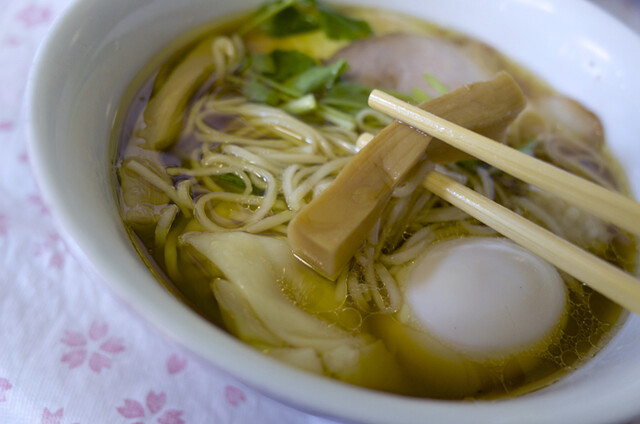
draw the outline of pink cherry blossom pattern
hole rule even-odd
[[[49,215],[50,211],[48,207],[41,196],[38,194],[32,194],[34,195],[30,195],[27,199],[27,203],[37,208],[39,211],[41,215]]]
[[[11,131],[14,127],[14,123],[10,121],[0,121],[0,132],[2,132]]]
[[[8,232],[8,218],[6,214],[0,213],[0,236],[6,236]]]
[[[41,424],[61,424],[61,420],[63,417],[63,408],[58,409],[55,413],[50,412],[48,408],[44,408],[42,417],[41,422]]]
[[[17,18],[27,27],[30,28],[46,23],[50,21],[52,17],[52,12],[50,8],[31,3],[18,12]]]
[[[246,396],[244,392],[240,389],[234,386],[227,385],[225,389],[225,398],[229,404],[235,407],[242,403],[246,401]]]
[[[25,151],[19,155],[18,159],[20,163],[29,163],[29,156],[27,152]]]
[[[167,402],[167,395],[163,392],[157,394],[153,391],[149,391],[145,399],[146,411],[144,406],[139,401],[132,399],[124,399],[124,405],[116,408],[119,414],[125,418],[130,419],[135,419],[144,418],[146,423],[146,412],[149,412],[149,418],[155,418],[158,414],[157,422],[161,424],[186,424],[182,417],[183,411],[174,409],[162,410]],[[130,424],[143,424],[143,421],[135,421]]]
[[[163,409],[166,403],[166,394],[163,392],[159,394],[156,394],[151,390],[146,397],[146,405],[148,409],[151,414],[155,414]]]
[[[170,375],[174,375],[184,370],[187,364],[187,359],[176,354],[172,354],[168,359],[166,365],[167,371]]]
[[[48,260],[46,264],[47,267],[53,269],[62,269],[65,263],[65,259],[68,252],[66,245],[60,236],[56,233],[50,233],[46,235],[45,240],[39,243],[36,247],[34,252],[35,256],[41,256],[43,255],[48,256]]]
[[[0,402],[5,402],[6,400],[6,392],[12,388],[13,387],[9,381],[5,378],[0,378]]]
[[[90,355],[89,361],[89,366],[92,371],[99,373],[103,368],[107,368],[107,369],[111,368],[111,359],[99,352],[95,352]]]
[[[176,410],[168,410],[158,419],[158,423],[163,424],[183,424],[186,422],[180,418],[184,412]]]
[[[9,47],[16,47],[20,45],[21,44],[21,40],[18,37],[14,36],[8,36],[3,40],[3,44]]]
[[[121,339],[113,337],[107,338],[108,332],[108,324],[99,322],[93,322],[88,331],[88,338],[82,332],[66,331],[64,336],[60,341],[71,349],[62,356],[61,362],[68,364],[70,370],[81,366],[88,357],[88,365],[91,370],[98,374],[104,369],[110,369],[112,364],[112,356],[124,352],[125,348]]]
[[[54,269],[61,269],[64,265],[65,258],[61,253],[56,251],[57,252],[53,252],[51,258],[50,258],[48,263],[48,267]]]
[[[75,368],[83,364],[85,359],[86,359],[87,353],[86,349],[78,349],[69,352],[63,355],[60,362],[64,362],[68,363],[69,369]]]
[[[124,399],[124,406],[118,407],[117,410],[123,417],[128,418],[140,418],[144,417],[145,413],[144,407],[138,401],[131,399]]]

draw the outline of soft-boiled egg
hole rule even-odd
[[[419,258],[408,274],[404,289],[406,310],[401,314],[405,316],[411,315],[411,322],[459,352],[473,357],[496,358],[537,346],[548,340],[563,320],[567,299],[565,286],[556,269],[547,262],[516,244],[506,239],[481,237],[471,237],[445,241],[436,245]]]

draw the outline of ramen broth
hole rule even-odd
[[[386,79],[375,80],[375,70],[362,68],[371,58],[355,58],[348,44],[361,43],[356,50],[370,50],[401,33],[436,41],[460,50],[488,75],[506,69],[526,94],[527,106],[502,136],[505,143],[612,189],[625,191],[625,178],[608,155],[598,118],[573,100],[566,98],[491,48],[475,40],[403,14],[364,8],[327,9],[323,4],[316,9],[280,9],[268,15],[269,5],[254,13],[199,28],[160,52],[134,81],[119,114],[114,130],[116,186],[123,221],[143,259],[164,287],[208,320],[264,353],[308,371],[369,388],[412,396],[452,399],[483,399],[519,395],[544,387],[592,357],[609,340],[625,316],[619,306],[562,272],[568,300],[554,330],[540,341],[508,354],[493,356],[471,355],[426,332],[404,309],[405,277],[425,251],[443,242],[468,237],[500,237],[496,232],[429,193],[418,183],[433,164],[422,160],[390,197],[372,234],[336,281],[327,280],[292,257],[286,238],[287,223],[331,182],[362,145],[363,134],[375,134],[391,121],[366,107],[366,95],[373,85],[384,85]],[[635,268],[635,241],[629,234],[472,158],[436,165],[437,169],[591,252],[630,272]],[[420,69],[424,84],[408,88],[384,87],[414,104],[454,89],[440,70]],[[277,20],[310,12],[310,30],[297,34],[278,34]]]

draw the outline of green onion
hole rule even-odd
[[[435,76],[431,74],[425,73],[423,76],[424,80],[430,85],[440,94],[444,94],[448,92],[448,90]]]
[[[424,102],[425,101],[430,100],[431,97],[426,93],[422,90],[416,87],[412,89],[412,98],[418,103]]]
[[[539,140],[535,139],[530,139],[532,140],[528,140],[525,144],[516,149],[519,150],[519,151],[528,155],[533,155],[534,151],[537,146],[539,142]]]
[[[334,108],[325,105],[321,105],[318,109],[320,111],[320,115],[327,121],[348,130],[354,130],[356,127],[356,122],[355,118],[351,115]]]
[[[317,104],[314,94],[307,94],[307,95],[291,101],[283,105],[282,108],[286,111],[295,114],[302,114],[310,112],[317,108]]]

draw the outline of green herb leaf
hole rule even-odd
[[[322,30],[331,39],[337,39],[352,40],[368,36],[373,33],[368,23],[362,20],[350,18],[315,0],[278,0],[266,4],[257,10],[239,32],[244,34],[254,28],[259,27],[271,37],[284,37],[318,30]]]
[[[276,65],[274,61],[273,54],[262,54],[258,53],[251,56],[251,69],[256,72],[262,74],[272,74],[276,72]]]
[[[295,6],[289,7],[283,10],[274,16],[270,23],[263,28],[270,36],[278,38],[298,34],[304,33],[316,30],[320,28],[314,8],[316,2],[298,1]],[[310,3],[309,5],[304,3]]]
[[[474,172],[481,163],[479,160],[463,160],[465,161],[460,161],[456,162],[456,166],[462,169],[470,172]]]
[[[230,173],[224,174],[211,176],[215,183],[225,190],[231,192],[237,193],[241,193],[245,190],[246,186],[243,180],[235,174]],[[253,184],[252,190],[252,194],[257,195],[264,195],[263,190],[254,185]]]
[[[528,155],[533,155],[534,151],[537,146],[539,142],[537,139],[531,139],[517,149],[517,150]]]
[[[264,4],[257,10],[253,14],[245,24],[238,31],[240,35],[244,34],[257,27],[264,25],[269,25],[274,17],[281,12],[296,3],[296,0],[278,0],[273,2]]]
[[[347,68],[347,64],[346,60],[342,59],[326,66],[315,66],[296,76],[287,81],[286,85],[303,94],[306,94],[321,89],[329,90],[332,88],[339,77]]]
[[[229,174],[224,174],[212,176],[215,182],[223,188],[230,191],[241,192],[246,188],[244,181],[236,175],[231,173]]]
[[[351,82],[343,81],[338,81],[326,94],[322,100],[323,104],[334,106],[343,109],[359,110],[368,107],[368,98],[372,90],[372,88],[368,86]]]
[[[260,81],[258,77],[250,77],[246,83],[242,87],[243,95],[252,101],[263,103],[274,106],[279,103],[280,97],[276,91],[267,85]]]
[[[353,40],[366,37],[373,33],[372,29],[366,21],[352,18],[339,13],[323,4],[318,4],[317,6],[319,13],[319,22],[321,27],[329,39],[340,40]]]
[[[421,89],[416,87],[412,89],[412,98],[418,103],[429,100],[431,97]]]
[[[299,51],[293,50],[274,50],[269,56],[274,66],[274,70],[267,72],[262,72],[271,76],[271,78],[278,82],[284,82],[294,76],[300,74],[317,65],[316,60],[309,56]]]

